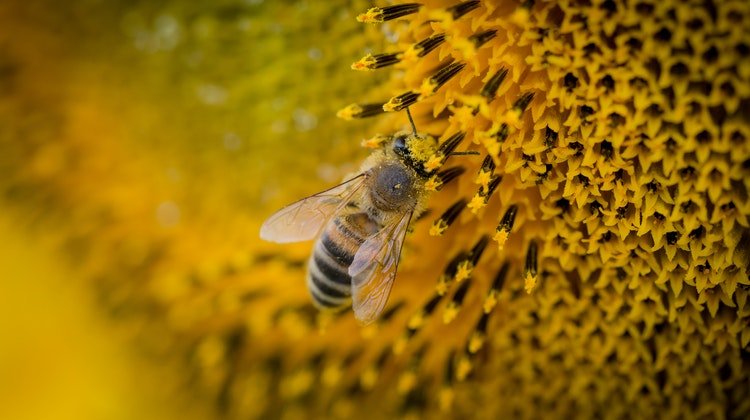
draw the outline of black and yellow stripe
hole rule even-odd
[[[366,226],[373,223],[364,213],[353,214],[335,217],[325,228],[316,244],[309,262],[307,285],[315,305],[321,308],[332,309],[342,307],[350,303],[351,291],[351,278],[348,273],[349,266],[352,264],[355,254],[368,235]]]

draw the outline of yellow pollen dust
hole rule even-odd
[[[363,389],[372,389],[377,382],[378,378],[378,371],[374,366],[370,366],[363,371],[360,377],[360,384]]]
[[[383,105],[383,110],[387,112],[394,112],[401,105],[401,101],[396,97],[392,97],[388,102]]]
[[[441,167],[445,158],[446,157],[439,153],[432,156],[424,163],[423,167],[427,172],[431,172]]]
[[[337,117],[346,120],[353,120],[355,115],[357,115],[363,111],[363,109],[360,105],[356,104],[351,104],[342,109],[337,112]]]
[[[406,326],[410,329],[415,330],[421,327],[424,321],[424,315],[420,310],[420,312],[412,316],[409,320]]]
[[[443,315],[442,319],[444,324],[448,324],[456,318],[460,308],[455,302],[450,302],[443,311]]]
[[[361,143],[363,147],[371,149],[375,149],[381,147],[384,143],[390,139],[390,137],[382,134],[377,135],[372,137],[368,139],[363,139]]]
[[[463,261],[458,265],[456,273],[454,277],[457,283],[467,279],[470,277],[474,267],[471,261]]]
[[[485,313],[489,313],[494,309],[497,304],[497,292],[494,290],[492,290],[485,299],[483,303],[483,312]]]
[[[373,55],[368,53],[368,54],[352,64],[351,67],[352,70],[363,71],[374,71],[373,67],[376,63],[376,60]]]
[[[526,292],[530,294],[536,287],[537,285],[538,276],[535,276],[530,273],[527,273],[524,278],[524,288]]]
[[[412,62],[417,60],[419,58],[419,54],[423,51],[423,48],[413,45],[410,46],[410,47],[405,50],[402,57],[403,61],[408,61]]]
[[[486,336],[480,332],[475,331],[470,338],[468,348],[469,353],[474,354],[482,348],[485,342]]]
[[[397,386],[397,390],[399,394],[403,395],[414,389],[417,379],[415,372],[408,371],[400,376]]]
[[[438,87],[437,83],[432,80],[428,78],[424,80],[419,89],[419,91],[421,98],[425,98],[430,96],[434,94],[437,87]]]
[[[502,251],[507,240],[509,235],[509,232],[508,232],[503,229],[496,231],[492,239],[496,241],[498,245],[498,251]]]
[[[448,225],[443,219],[439,219],[435,222],[434,222],[429,231],[429,235],[434,236],[441,236],[447,230],[448,226]]]
[[[397,339],[393,345],[392,350],[392,351],[394,355],[399,355],[403,353],[407,346],[409,341],[407,336],[402,336]]]
[[[435,176],[433,176],[426,182],[424,186],[425,190],[432,192],[434,192],[438,190],[443,184],[439,177]]]
[[[476,177],[474,182],[479,185],[486,190],[488,189],[489,184],[493,179],[493,173],[489,171],[481,170]]]
[[[443,387],[439,393],[439,407],[442,412],[446,412],[450,411],[454,401],[455,397],[455,393],[452,388],[448,387]]]
[[[436,293],[441,296],[445,295],[451,282],[451,279],[446,275],[441,275],[441,276],[436,286]]]
[[[369,9],[364,13],[359,14],[356,18],[357,22],[368,23],[379,23],[383,22],[383,12],[381,8],[377,7],[374,7]]]
[[[480,193],[475,194],[467,205],[467,206],[473,214],[477,214],[480,209],[486,206],[486,197],[481,195]]]
[[[456,370],[456,376],[459,381],[464,381],[468,376],[471,372],[473,368],[471,361],[468,357],[462,356],[457,365]]]

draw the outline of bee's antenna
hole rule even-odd
[[[414,122],[412,116],[408,107],[406,107],[406,112],[410,123],[412,127],[414,136],[417,136],[417,130]]]

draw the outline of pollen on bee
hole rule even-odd
[[[404,4],[401,4],[383,7],[375,7],[368,9],[365,13],[359,14],[356,18],[358,22],[369,23],[380,23],[416,13],[422,5],[418,3],[408,3]]]

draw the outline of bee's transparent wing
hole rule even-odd
[[[363,324],[369,324],[377,319],[385,307],[396,275],[399,258],[405,235],[411,219],[412,212],[406,212],[396,225],[386,226],[363,243],[357,252],[349,269],[349,274],[352,278],[352,307],[356,318]]]
[[[261,227],[260,232],[261,239],[278,243],[287,243],[305,241],[315,238],[328,220],[337,212],[348,203],[351,198],[362,185],[365,178],[363,173],[356,177],[346,181],[339,185],[330,189],[300,200],[281,209],[268,218]]]

